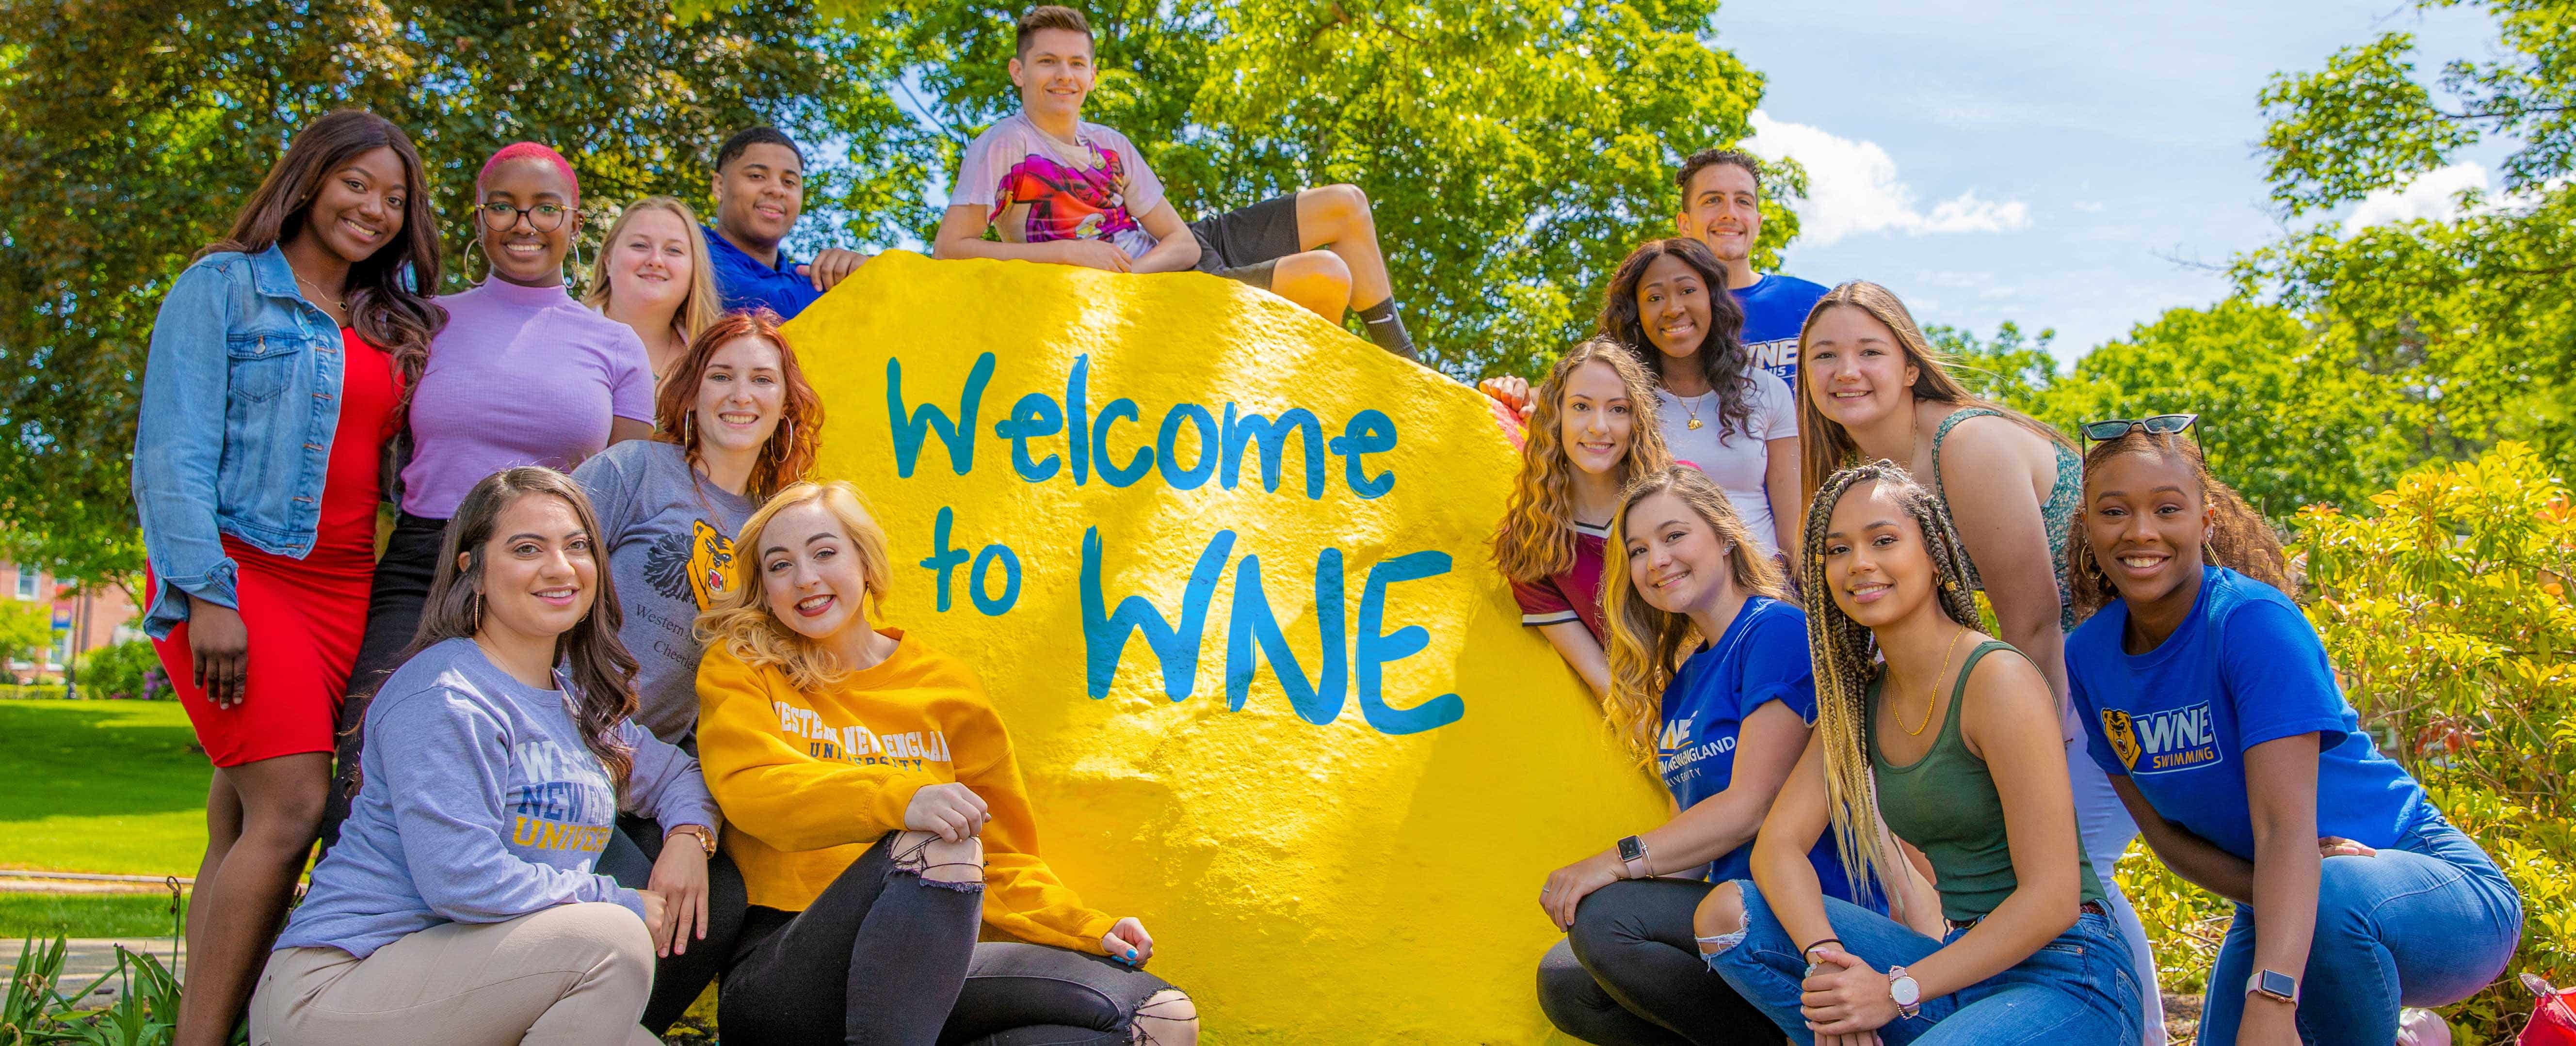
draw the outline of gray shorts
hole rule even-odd
[[[1289,193],[1191,223],[1189,228],[1201,247],[1196,269],[1268,290],[1277,260],[1302,252],[1296,212],[1296,193]]]

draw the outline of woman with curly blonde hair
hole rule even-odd
[[[1655,420],[1655,388],[1649,371],[1616,339],[1596,336],[1565,353],[1536,392],[1519,472],[1495,544],[1496,565],[1511,583],[1526,626],[1537,628],[1595,692],[1606,697],[1610,690],[1600,589],[1609,519],[1617,509],[1621,490],[1632,478],[1660,472],[1671,460]]]
[[[1811,732],[1816,701],[1805,641],[1806,617],[1788,598],[1780,573],[1718,483],[1694,467],[1674,465],[1641,477],[1627,488],[1613,526],[1622,565],[1606,578],[1613,685],[1604,705],[1615,734],[1629,751],[1658,771],[1679,812],[1669,821],[1556,871],[1542,890],[1541,905],[1569,937],[1561,948],[1578,968],[1568,973],[1554,952],[1542,968],[1542,1004],[1562,1030],[1595,1043],[1730,1042],[1777,1043],[1780,1033],[1698,959],[1691,933],[1693,911],[1713,885],[1749,875],[1751,842]],[[1810,857],[1827,896],[1865,901],[1849,884],[1832,839],[1815,841]]]
[[[1042,1042],[1195,1043],[1196,1011],[1187,996],[1142,969],[1155,947],[1141,922],[1088,908],[1039,856],[1034,815],[1004,725],[979,680],[962,661],[871,619],[881,614],[891,568],[884,533],[848,483],[800,483],[783,490],[746,523],[738,540],[747,578],[699,618],[697,632],[707,646],[698,678],[700,750],[708,785],[735,831],[730,847],[751,904],[719,996],[720,1024],[746,1041],[789,1044],[871,1041],[930,1044],[1043,1028]],[[1009,940],[977,944],[979,926]]]

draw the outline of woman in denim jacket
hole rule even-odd
[[[228,1040],[314,840],[331,778],[334,721],[365,624],[385,444],[401,426],[403,392],[417,378],[442,315],[417,288],[436,286],[440,256],[421,163],[402,129],[366,111],[338,111],[301,132],[242,209],[230,233],[181,274],[164,300],[151,336],[131,478],[150,571],[145,626],[215,768],[208,800],[209,837],[187,922],[190,971],[173,1042],[184,1046]]]

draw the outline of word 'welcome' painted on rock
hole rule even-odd
[[[1234,556],[1235,530],[1219,530],[1207,539],[1180,593],[1178,619],[1166,617],[1144,594],[1122,594],[1114,603],[1102,584],[1104,545],[1096,525],[1083,530],[1079,585],[1087,693],[1095,700],[1108,696],[1132,639],[1139,637],[1160,666],[1164,694],[1175,703],[1192,697],[1214,594],[1231,567],[1235,587],[1226,615],[1225,691],[1228,709],[1240,711],[1265,660],[1299,718],[1317,725],[1333,723],[1354,700],[1368,726],[1387,734],[1417,733],[1454,723],[1464,716],[1464,700],[1452,692],[1399,708],[1385,694],[1385,666],[1427,649],[1431,634],[1418,624],[1384,629],[1389,587],[1446,574],[1453,565],[1449,553],[1422,549],[1367,564],[1355,629],[1346,620],[1347,572],[1342,548],[1320,548],[1304,598],[1318,625],[1319,650],[1312,674],[1297,657],[1270,600],[1259,555]],[[1114,397],[1093,410],[1088,355],[1074,358],[1060,396],[1026,393],[990,428],[993,439],[1008,443],[1011,470],[1024,482],[1129,487],[1155,475],[1174,492],[1240,488],[1247,455],[1258,465],[1262,491],[1278,493],[1292,448],[1303,469],[1302,493],[1312,501],[1326,496],[1329,459],[1340,458],[1342,483],[1360,500],[1380,498],[1395,488],[1393,471],[1370,472],[1366,456],[1394,450],[1399,437],[1393,419],[1373,408],[1356,411],[1327,439],[1325,419],[1302,406],[1255,414],[1228,400],[1216,407],[1179,401],[1165,407],[1149,441],[1138,402]],[[930,440],[937,436],[953,474],[966,477],[977,468],[985,395],[998,365],[994,353],[981,353],[955,394],[907,402],[900,356],[886,361],[886,405],[898,478],[912,479]],[[1013,610],[1023,583],[1021,556],[998,541],[970,550],[957,542],[954,506],[941,506],[934,521],[931,552],[917,564],[935,575],[935,610],[951,611],[956,571],[964,566],[970,602],[987,617]],[[1113,439],[1135,438],[1123,461]],[[1136,427],[1133,438],[1119,432],[1121,422]]]

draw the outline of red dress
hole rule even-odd
[[[344,379],[313,549],[302,560],[263,552],[227,534],[220,540],[237,567],[238,608],[248,633],[245,700],[231,709],[217,708],[194,685],[187,622],[154,645],[213,765],[225,767],[289,755],[333,752],[335,721],[364,632],[373,572],[382,447],[395,431],[399,386],[388,354],[343,327]]]

